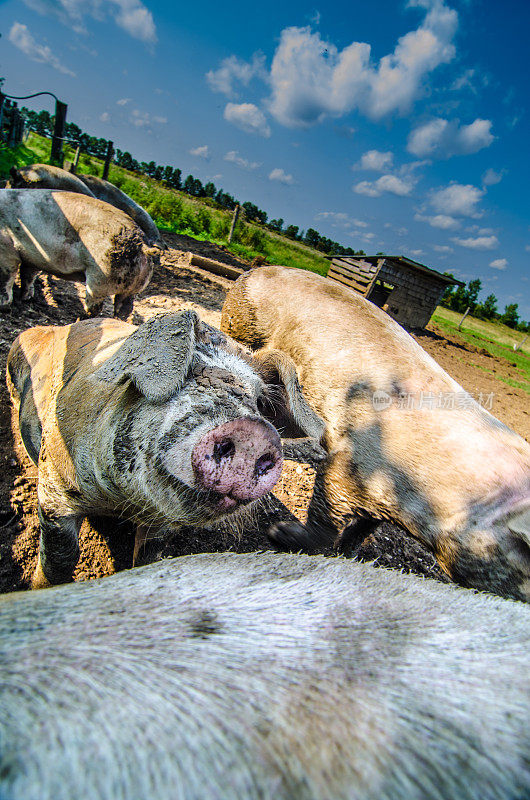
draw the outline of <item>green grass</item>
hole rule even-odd
[[[233,212],[217,209],[211,201],[192,197],[182,192],[167,188],[164,184],[145,176],[136,174],[112,164],[108,179],[145,208],[162,231],[186,234],[203,241],[207,240],[226,247],[235,254],[247,260],[262,256],[270,263],[305,269],[326,275],[329,263],[320,253],[299,242],[288,239],[259,225],[238,221],[232,242],[228,244],[227,239]],[[34,133],[30,133],[25,144],[14,150],[0,152],[0,177],[7,178],[9,169],[14,164],[21,166],[33,163],[49,163],[51,141]],[[103,169],[103,160],[82,154],[79,162],[78,173],[88,173],[101,176]],[[74,149],[65,145],[64,150],[65,158],[72,161],[74,157]]]
[[[464,341],[484,349],[492,355],[503,359],[518,369],[521,374],[521,381],[508,378],[498,378],[507,384],[522,389],[530,394],[530,339],[528,339],[516,353],[513,349],[513,344],[521,342],[526,335],[522,332],[513,330],[500,323],[483,321],[469,316],[465,319],[460,331],[458,331],[458,324],[462,318],[461,314],[439,306],[436,310],[431,320],[440,327],[443,331],[461,338]]]

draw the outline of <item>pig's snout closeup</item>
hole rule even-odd
[[[192,455],[192,464],[198,488],[213,491],[221,495],[220,502],[225,510],[243,503],[260,498],[272,489],[280,476],[282,468],[282,454],[280,437],[274,427],[262,419],[249,417],[232,420],[221,425],[208,432],[194,447]]]

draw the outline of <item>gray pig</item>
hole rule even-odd
[[[110,204],[119,209],[131,217],[144,232],[150,245],[154,245],[162,249],[168,249],[158,230],[149,214],[126,194],[108,181],[91,175],[81,175],[77,176],[63,169],[45,164],[35,164],[29,166],[17,168],[13,166],[10,171],[10,178],[5,188],[56,189],[75,192],[95,197]]]
[[[320,548],[345,532],[354,543],[362,540],[376,521],[387,517],[399,523],[433,551],[443,569],[459,583],[517,599],[530,600],[530,446],[478,404],[388,315],[358,294],[327,279],[301,270],[273,266],[260,268],[239,278],[228,294],[223,310],[221,328],[251,348],[278,348],[294,359],[307,400],[326,423],[324,442],[328,455],[317,475],[306,528],[294,523],[281,523],[271,535],[281,546],[295,550]]]
[[[96,176],[83,174],[78,177],[90,190],[94,196],[101,200],[109,203],[129,215],[144,232],[148,239],[150,244],[155,245],[163,249],[167,249],[167,246],[162,237],[154,221],[144,208],[138,204],[124,192],[113,184]]]
[[[530,610],[525,605],[342,559],[300,555],[216,553],[171,559],[102,579],[38,592],[3,595],[0,607],[0,796],[5,800],[369,800],[526,800],[530,795],[530,670]]]
[[[67,280],[86,281],[85,309],[90,316],[98,314],[107,296],[114,295],[114,315],[125,319],[132,310],[134,295],[146,287],[150,279],[159,250],[149,247],[144,233],[126,214],[95,198],[65,191],[14,189],[0,190],[0,309],[8,308],[12,302],[14,281],[20,268],[22,299],[32,298],[35,278],[40,270]]]
[[[322,423],[303,401],[293,364],[287,358],[253,358],[215,329],[201,322],[193,311],[155,317],[137,328],[113,319],[89,320],[62,327],[37,327],[24,331],[15,341],[8,356],[7,379],[14,405],[18,408],[20,433],[29,456],[38,466],[38,495],[41,536],[39,561],[33,579],[33,587],[69,581],[79,556],[78,531],[86,514],[120,515],[139,523],[139,542],[148,529],[206,524],[231,514],[270,491],[280,476],[282,465],[281,441],[276,430],[267,420],[268,389],[262,377],[275,362],[280,386],[273,394],[277,405],[312,436]]]
[[[17,189],[23,188],[40,189],[55,189],[74,192],[90,196],[95,196],[90,189],[76,175],[56,166],[44,164],[35,164],[23,167],[10,167],[10,178],[6,184],[6,188]]]

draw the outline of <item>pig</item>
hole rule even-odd
[[[70,191],[95,197],[121,210],[134,220],[146,235],[149,245],[165,250],[167,246],[161,236],[154,222],[147,212],[127,195],[111,183],[95,176],[89,175],[81,175],[77,176],[61,168],[43,164],[34,165],[18,168],[12,167],[10,171],[10,180],[6,183],[6,188],[23,188],[54,189]]]
[[[90,190],[95,197],[112,205],[129,215],[144,232],[152,246],[156,246],[165,251],[167,247],[155,223],[146,210],[137,203],[120,189],[108,181],[92,175],[83,174],[78,177]]]
[[[343,558],[266,553],[220,553],[183,556],[92,581],[63,586],[36,593],[21,592],[0,597],[0,796],[5,800],[146,800],[353,800],[521,800],[530,796],[530,673],[528,669],[530,609],[522,604]]]
[[[38,512],[40,524],[40,557],[31,583],[35,588],[69,581],[79,556],[78,535],[82,519],[89,513],[127,518],[139,524],[137,546],[148,531],[208,524],[234,514],[272,490],[282,470],[282,449],[278,432],[266,417],[269,407],[279,409],[311,436],[323,425],[306,403],[298,385],[294,364],[288,359],[254,358],[205,323],[192,310],[154,317],[138,327],[116,320],[95,318],[65,326],[34,327],[21,333],[12,346],[8,357],[7,381],[18,417],[20,433],[28,455],[38,466]],[[269,373],[273,361],[279,375],[277,387],[260,377]]]
[[[10,167],[10,177],[6,184],[6,188],[15,189],[23,188],[40,189],[56,189],[74,192],[91,197],[95,196],[89,187],[74,174],[55,166],[44,164],[34,164],[29,166],[19,167]]]
[[[282,350],[294,360],[306,398],[325,423],[323,443],[328,455],[319,467],[306,525],[281,522],[270,534],[281,548],[312,551],[337,541],[354,549],[380,519],[392,519],[430,548],[447,574],[460,584],[528,602],[530,598],[530,446],[470,397],[395,321],[359,294],[324,277],[296,269],[268,265],[241,276],[230,290],[223,307],[221,329],[262,354],[271,348]]]
[[[85,311],[88,315],[94,316],[100,313],[105,297],[114,294],[114,315],[126,319],[133,307],[134,295],[145,288],[149,282],[159,253],[158,249],[149,247],[144,233],[126,214],[95,198],[64,191],[15,189],[0,190],[0,309],[8,309],[12,303],[14,282],[19,268],[23,301],[33,296],[35,278],[40,270],[67,280],[86,281]]]

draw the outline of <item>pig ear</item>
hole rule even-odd
[[[257,370],[262,376],[267,384],[279,386],[282,390],[282,408],[275,410],[275,416],[280,417],[287,412],[288,418],[306,435],[320,441],[324,433],[325,423],[313,410],[304,398],[297,374],[295,365],[291,358],[280,350],[266,350],[253,353],[254,364]]]
[[[194,311],[185,311],[155,317],[143,324],[127,338],[115,354],[108,359],[95,373],[96,378],[103,381],[116,384],[131,380],[142,395],[149,401],[155,403],[165,402],[182,387],[189,371],[195,350],[196,332],[201,322]]]

